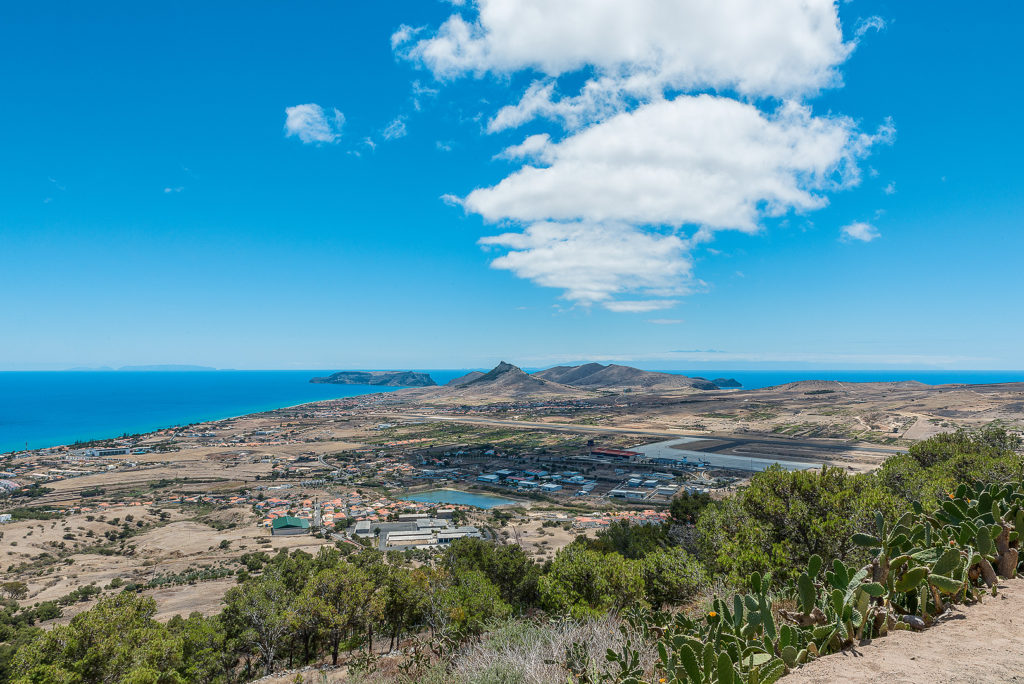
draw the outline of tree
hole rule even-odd
[[[578,619],[596,616],[608,611],[644,601],[644,586],[640,562],[626,558],[617,553],[602,554],[586,548],[580,544],[571,544],[558,552],[547,573],[540,578],[538,586],[541,604],[547,611],[559,614],[568,614]]]
[[[603,553],[618,553],[629,559],[639,559],[650,553],[662,548],[668,543],[666,532],[662,525],[635,525],[625,520],[620,520],[612,523],[604,530],[600,531],[593,540],[582,537],[578,539],[577,543],[583,543],[593,549]]]
[[[438,608],[444,612],[443,620],[456,627],[459,633],[464,636],[480,634],[489,621],[507,617],[511,612],[511,608],[502,598],[498,589],[483,572],[476,570],[462,570],[457,573],[447,587],[439,592]]]
[[[0,584],[0,593],[7,598],[17,600],[22,600],[26,598],[28,594],[28,587],[26,583],[18,581],[7,581]]]
[[[380,605],[381,617],[391,633],[391,646],[392,650],[403,632],[422,617],[426,604],[426,576],[423,571],[385,565],[386,570],[381,588]]]
[[[696,523],[700,513],[712,500],[709,494],[698,492],[692,493],[684,492],[672,499],[670,506],[670,514],[672,522],[679,524],[692,524]]]
[[[670,548],[656,551],[644,557],[642,561],[645,594],[649,602],[656,607],[667,605],[680,605],[692,598],[708,581],[703,567],[697,559],[679,548]]]
[[[299,601],[301,608],[297,611],[303,619],[311,621],[326,640],[331,652],[332,664],[337,664],[341,642],[352,633],[360,630],[366,622],[366,615],[374,590],[374,586],[367,572],[353,564],[342,562],[335,567],[322,570],[309,580]]]
[[[541,573],[540,567],[517,545],[503,545],[477,538],[463,538],[454,541],[446,551],[441,561],[441,565],[454,575],[467,570],[479,570],[499,591],[502,599],[509,604],[525,608],[536,604],[538,596],[537,591],[537,583]]]
[[[182,663],[181,672],[185,681],[201,684],[211,684],[232,678],[233,671],[238,661],[234,644],[229,631],[220,616],[207,618],[198,613],[194,613],[185,619],[175,615],[167,624],[167,630],[179,640],[182,653]]]
[[[727,573],[734,582],[745,583],[752,571],[772,572],[782,577],[794,578],[812,555],[847,560],[864,553],[849,541],[854,532],[871,528],[876,510],[891,515],[905,507],[879,485],[877,478],[871,475],[849,475],[839,468],[824,468],[820,471],[787,471],[778,466],[773,467],[754,476],[749,486],[736,495],[706,507],[698,519],[701,554],[710,567]]]
[[[183,657],[179,641],[153,619],[156,609],[154,599],[129,593],[123,593],[99,601],[95,607],[74,617],[68,625],[57,626],[17,652],[14,668],[18,675],[12,680],[18,684],[38,682],[80,682],[84,684],[98,684],[102,682],[135,682],[174,683],[184,681],[182,674]]]
[[[250,579],[243,584],[230,589],[225,596],[225,612],[247,627],[243,637],[256,647],[266,673],[272,672],[279,647],[291,624],[291,605],[293,596],[277,573],[269,573],[257,579]]]

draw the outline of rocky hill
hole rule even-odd
[[[453,379],[446,383],[446,387],[457,387],[468,383],[482,377],[485,373],[478,371],[470,371],[470,372],[462,376]]]
[[[516,366],[503,361],[490,371],[464,383],[456,388],[457,391],[475,394],[483,392],[513,398],[532,395],[550,395],[555,394],[576,395],[581,394],[578,390],[568,386],[529,374]]]
[[[444,386],[401,390],[391,397],[400,400],[464,404],[479,403],[483,404],[527,400],[543,400],[551,398],[583,398],[596,396],[592,390],[564,385],[531,375],[514,365],[503,361],[486,373],[474,371],[451,381]]]
[[[407,371],[343,371],[334,373],[328,376],[312,378],[309,382],[316,384],[364,385],[377,386],[400,387],[421,387],[436,386],[436,382],[426,373]]]
[[[929,390],[932,386],[915,381],[877,382],[855,382],[827,380],[803,380],[765,388],[765,391],[777,392],[830,393],[843,392],[847,393],[862,390]]]
[[[681,375],[642,370],[632,367],[614,364],[604,365],[597,363],[591,363],[578,366],[558,366],[534,373],[533,377],[576,387],[591,389],[671,389],[690,388],[700,390],[714,390],[719,388],[716,384],[703,378],[692,378]]]

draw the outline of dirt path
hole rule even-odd
[[[901,631],[853,650],[828,656],[807,665],[782,679],[785,684],[823,684],[837,682],[848,684],[883,682],[890,684],[916,683],[939,684],[1024,682],[1024,581],[1010,581],[996,598],[986,597],[983,604],[966,607],[955,606],[948,616],[930,629],[920,633]]]

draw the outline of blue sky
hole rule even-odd
[[[687,15],[695,3],[637,0],[625,22],[611,1],[595,0],[581,15],[577,1],[396,2],[214,3],[7,3],[0,12],[0,329],[0,370],[175,362],[237,368],[478,367],[504,359],[530,366],[586,360],[631,362],[647,367],[1024,368],[1022,281],[1016,262],[1021,250],[1022,158],[1019,32],[1024,12],[1014,3],[815,2],[752,3],[773,16],[752,16],[739,0],[712,4],[738,13]]]

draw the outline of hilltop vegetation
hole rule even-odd
[[[155,603],[131,590],[102,599],[97,606],[44,633],[35,625],[60,609],[22,608],[11,602],[0,615],[0,682],[240,682],[277,669],[309,663],[345,663],[356,681],[405,682],[640,681],[765,682],[808,659],[841,649],[859,638],[926,624],[950,603],[976,601],[998,578],[1016,574],[1024,492],[1021,480],[1020,440],[1001,429],[938,436],[894,457],[876,474],[850,475],[833,467],[820,472],[771,470],[753,478],[750,486],[719,502],[698,495],[674,501],[671,522],[663,526],[614,525],[593,539],[579,538],[541,566],[516,547],[463,539],[439,556],[325,549],[315,556],[299,551],[249,559],[220,614],[155,622]]]

